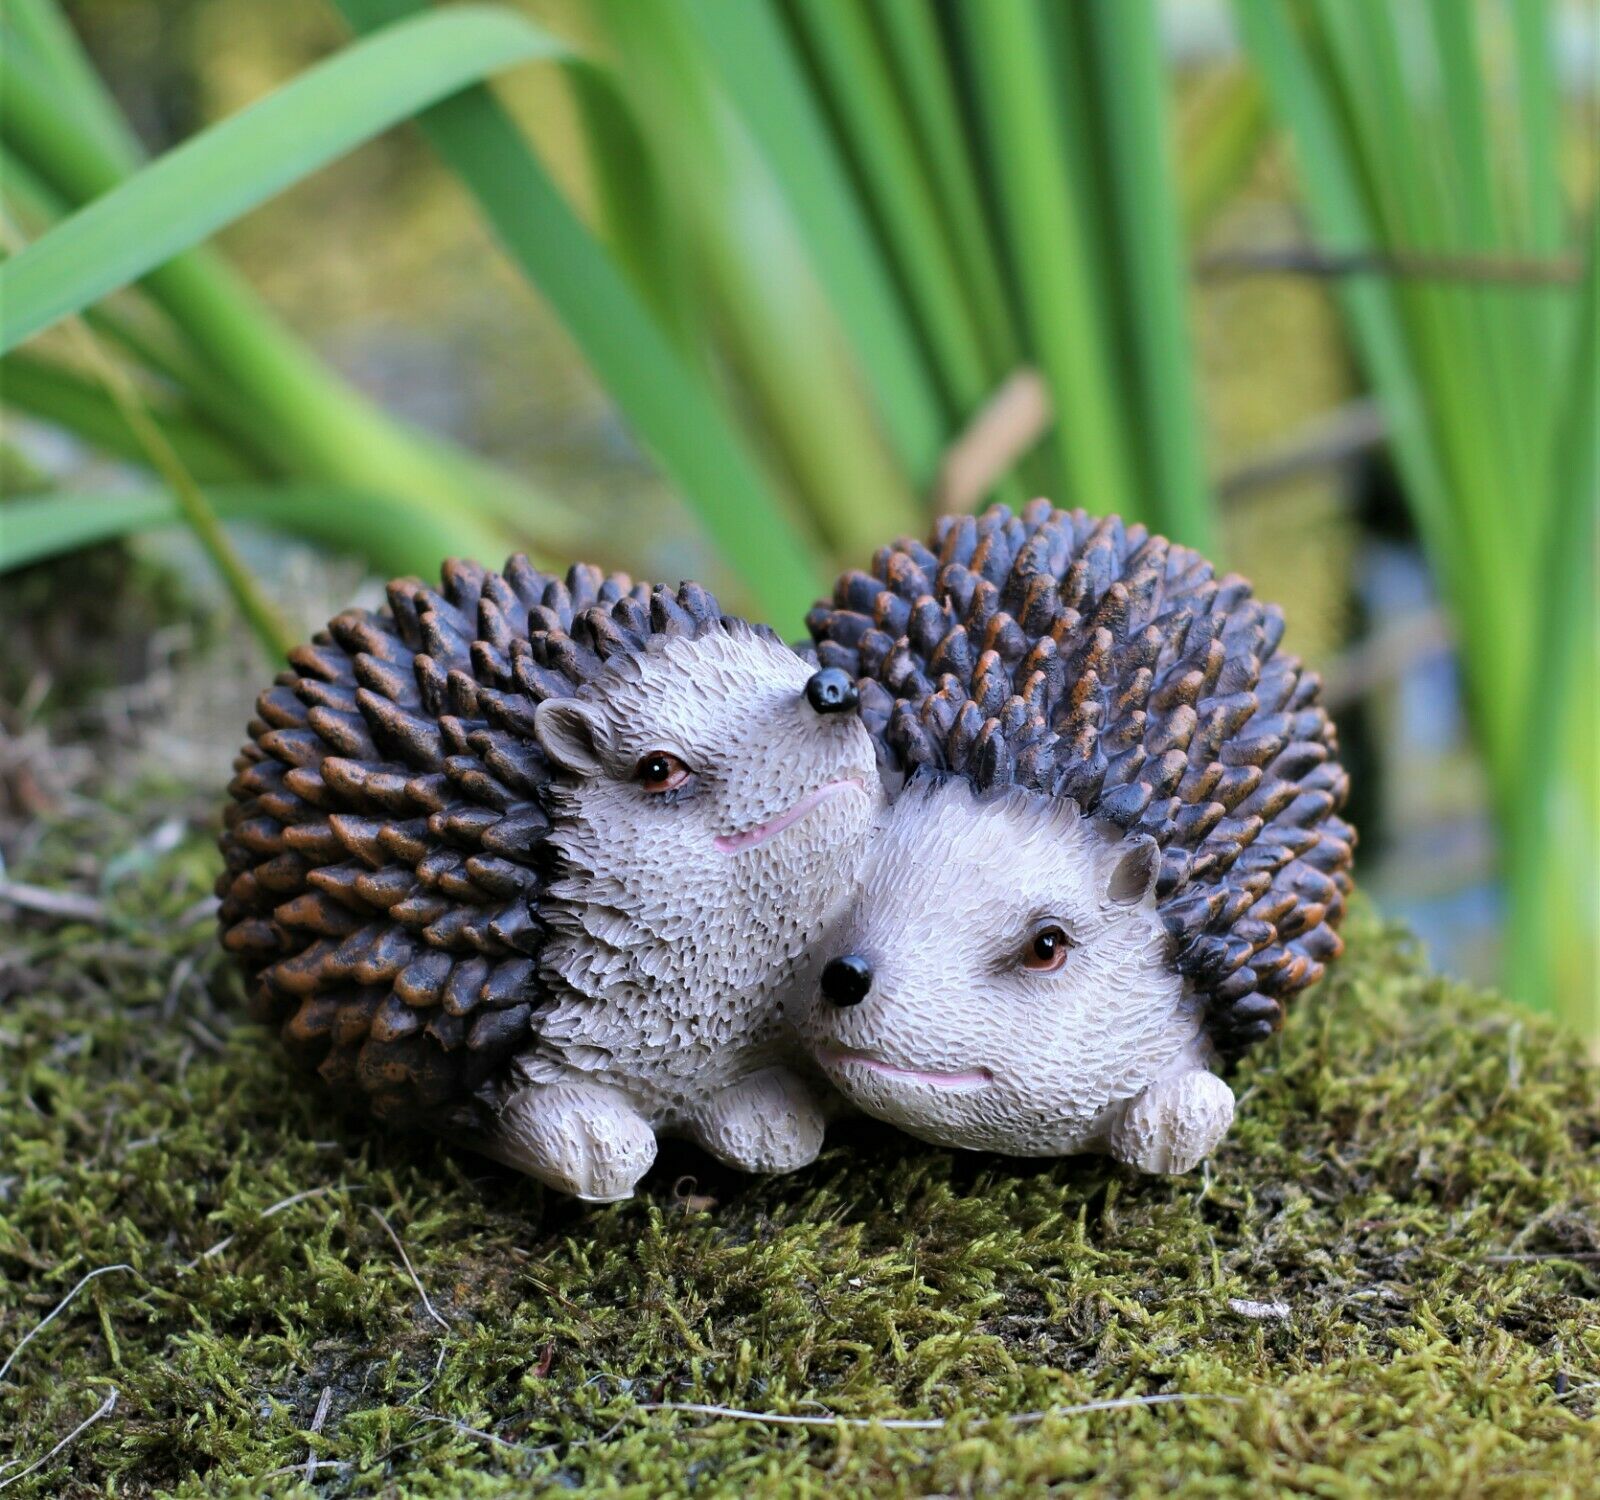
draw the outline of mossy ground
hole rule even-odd
[[[1141,1180],[1097,1160],[1020,1163],[924,1148],[880,1127],[841,1128],[813,1169],[767,1182],[720,1171],[688,1147],[669,1147],[636,1201],[594,1211],[430,1141],[387,1138],[289,1081],[272,1040],[234,1014],[203,902],[213,871],[208,800],[154,792],[123,813],[85,806],[12,864],[9,877],[103,897],[102,922],[7,912],[0,940],[0,1361],[86,1272],[114,1264],[22,1349],[0,1386],[1,1487],[116,1394],[115,1406],[9,1495],[523,1495],[561,1487],[621,1494],[1034,1494],[1054,1484],[1091,1494],[1404,1494],[1585,1497],[1600,1490],[1600,1079],[1571,1043],[1502,1001],[1430,977],[1399,935],[1358,909],[1338,976],[1302,1003],[1285,1036],[1239,1071],[1240,1122],[1204,1177]],[[948,1417],[937,1432],[839,1426],[805,1429],[646,1409],[657,1401],[714,1403],[777,1413]],[[1011,1422],[1014,1413],[1147,1392],[1227,1398]],[[1287,1318],[1256,1319],[1229,1303],[1284,1303]],[[379,1215],[397,1235],[433,1308],[426,1307]]]

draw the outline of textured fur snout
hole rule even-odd
[[[1175,1067],[1204,1065],[1199,1008],[1170,964],[1153,893],[1153,843],[1110,836],[1068,802],[1014,789],[979,795],[966,779],[918,777],[881,819],[861,873],[859,892],[797,1023],[824,1074],[859,1108],[934,1143],[1040,1156],[1109,1148],[1112,1129],[1131,1100]],[[870,987],[855,1003],[840,1005],[847,958],[870,974]]]

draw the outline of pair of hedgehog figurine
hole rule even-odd
[[[341,613],[262,695],[230,789],[220,887],[222,941],[248,968],[253,1013],[277,1025],[293,1057],[388,1121],[427,1126],[585,1200],[626,1199],[654,1159],[658,1133],[686,1134],[723,1162],[751,1172],[788,1172],[816,1157],[828,1119],[853,1107],[936,1144],[1035,1156],[1100,1150],[1144,1172],[1189,1171],[1230,1127],[1234,1096],[1213,1069],[1280,1025],[1285,1002],[1337,956],[1354,830],[1339,817],[1348,786],[1315,677],[1278,649],[1283,616],[1193,552],[1134,526],[1037,503],[938,522],[927,545],[900,539],[808,615],[808,648],[729,617],[694,583],[669,591],[576,565],[562,582],[513,557],[502,574],[449,562],[439,591],[407,579],[389,585],[387,610]]]

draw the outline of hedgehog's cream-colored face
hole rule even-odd
[[[932,1143],[1026,1155],[1057,1155],[1102,1145],[1113,1106],[1132,1097],[1199,1042],[1201,1015],[1171,966],[1152,890],[1160,852],[1148,837],[1113,841],[1072,805],[1017,790],[980,798],[963,778],[910,784],[884,816],[862,869],[860,893],[837,939],[827,942],[819,987],[798,1016],[799,1029],[830,1080],[859,1108]]]
[[[536,730],[545,752],[574,776],[551,791],[555,844],[567,868],[550,893],[567,914],[546,959],[577,990],[594,995],[626,971],[631,982],[735,989],[762,984],[775,964],[797,957],[846,898],[882,796],[871,740],[859,717],[806,690],[815,670],[786,647],[739,623],[694,637],[676,638],[613,664],[576,698],[546,701],[537,711]]]

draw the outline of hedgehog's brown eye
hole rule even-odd
[[[642,757],[635,767],[635,778],[646,792],[657,794],[670,791],[682,785],[689,779],[691,772],[677,757],[665,752],[657,751]]]
[[[1052,925],[1037,932],[1030,941],[1023,955],[1023,966],[1031,971],[1043,973],[1055,972],[1061,968],[1074,944],[1061,927]]]

